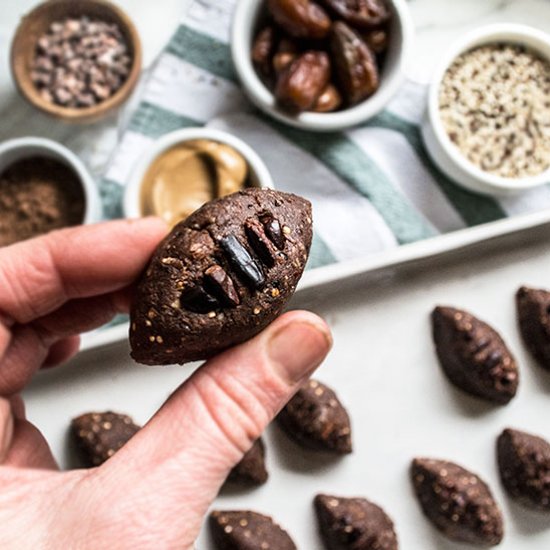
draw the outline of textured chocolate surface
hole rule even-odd
[[[216,550],[296,550],[296,546],[288,534],[269,517],[250,511],[213,511],[210,516],[210,526]]]
[[[499,404],[507,404],[516,394],[519,381],[519,374],[515,359],[498,333],[490,326],[467,312],[448,307],[438,307],[432,312],[433,336],[439,361],[446,375],[455,386],[472,395]]]
[[[348,414],[338,399],[334,391],[316,380],[310,380],[300,389],[279,414],[277,418],[278,423],[291,438],[304,447],[315,450],[327,451],[342,454],[352,453],[351,426]]]
[[[523,504],[527,506],[545,511],[550,511],[550,444],[540,437],[516,430],[506,429],[499,437],[497,443],[497,454],[500,473],[503,484],[509,494]]]
[[[478,476],[456,464],[447,461],[418,458],[412,462],[411,474],[415,492],[426,517],[450,540],[481,546],[496,546],[502,541],[504,532],[502,515],[488,487]]]
[[[84,414],[72,420],[71,427],[71,432],[86,464],[90,466],[99,466],[112,456],[134,436],[140,429],[129,416],[109,411],[101,413],[90,413]]]
[[[542,289],[532,289],[527,287],[523,287],[518,290],[516,297],[518,320],[520,331],[526,346],[541,366],[547,370],[550,370],[550,292]]]
[[[291,194],[251,188],[208,203],[178,225],[159,246],[138,285],[131,312],[130,340],[133,358],[140,363],[155,365],[181,363],[209,358],[229,347],[245,341],[257,334],[279,315],[293,293],[306,265],[312,238],[311,204],[306,200]]]
[[[245,454],[240,462],[233,468],[228,477],[227,482],[245,486],[254,486],[264,484],[268,478],[268,474],[265,463],[265,446],[261,438],[256,440],[250,450]]]
[[[324,544],[327,550],[398,550],[398,542],[393,523],[386,513],[378,506],[363,498],[345,498],[326,495],[317,495],[314,501],[319,527]]]

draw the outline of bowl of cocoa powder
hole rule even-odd
[[[95,183],[81,162],[70,150],[59,144],[43,138],[22,138],[8,141],[0,144],[0,248],[62,228],[99,221],[101,210],[100,201]]]
[[[16,31],[11,48],[11,70],[16,85],[25,99],[45,113],[73,122],[88,122],[96,120],[111,112],[127,100],[138,81],[142,63],[142,54],[140,38],[132,21],[120,8],[104,0],[49,0],[40,4],[24,17]]]

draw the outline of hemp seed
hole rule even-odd
[[[550,63],[535,53],[520,46],[507,44],[492,44],[474,49],[459,56],[447,71],[442,80],[439,97],[439,109],[442,122],[449,137],[467,159],[484,171],[505,178],[521,178],[539,175],[550,167]]]

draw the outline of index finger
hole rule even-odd
[[[147,218],[139,220],[123,220],[62,230],[0,250],[0,313],[8,323],[27,323],[53,312],[69,300],[110,293],[125,287],[135,280],[143,269],[158,243],[166,234],[167,228],[165,222],[156,218]]]

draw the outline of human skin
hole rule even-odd
[[[163,222],[153,218],[136,221],[120,221],[59,231],[0,250],[0,488],[0,548],[5,549],[127,549],[192,549],[207,510],[227,475],[288,400],[324,359],[332,344],[329,327],[312,313],[295,311],[281,316],[261,334],[207,362],[179,387],[137,435],[103,466],[87,470],[60,471],[44,437],[26,418],[20,393],[38,370],[65,362],[79,350],[78,334],[104,324],[116,314],[128,311],[133,284],[167,230]]]

